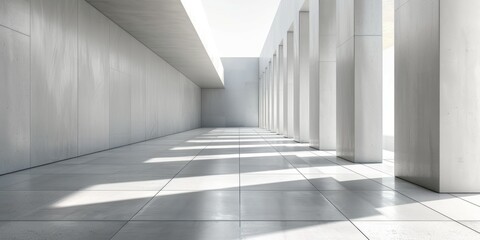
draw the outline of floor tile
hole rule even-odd
[[[342,166],[356,173],[366,177],[369,178],[379,178],[392,176],[388,174],[377,170],[368,166],[367,164],[354,164],[352,165],[346,165]]]
[[[474,230],[480,234],[480,221],[461,221],[460,223]]]
[[[198,162],[199,161],[221,160],[223,162],[230,162],[230,161],[234,162],[238,162],[239,160],[239,154],[237,153],[228,153],[226,154],[214,154],[210,155],[206,154],[202,155],[197,155],[194,160]]]
[[[223,160],[195,160],[189,163],[178,175],[184,175],[201,176],[204,174],[238,174],[240,170],[239,164],[239,160],[233,160],[231,159],[227,161]]]
[[[240,152],[241,154],[248,153],[274,153],[278,151],[273,148],[274,147],[266,146],[259,147],[243,146],[241,145]]]
[[[340,166],[335,164],[331,164],[329,165],[310,167],[304,167],[297,169],[303,174],[355,174],[359,175],[358,174],[342,166]]]
[[[419,186],[396,177],[390,176],[389,177],[373,178],[371,179],[393,190],[418,189],[423,189],[423,188]]]
[[[282,154],[290,163],[294,165],[298,168],[306,167],[327,166],[331,166],[335,165],[335,164],[329,161],[310,152],[284,152],[286,153],[282,153]]]
[[[267,175],[247,174],[241,174],[240,179],[241,185],[241,189],[245,191],[260,190],[276,190],[307,191],[315,191],[316,189],[313,185],[300,174]]]
[[[350,173],[342,174],[305,174],[305,177],[319,190],[336,190],[369,191],[377,191],[390,190],[390,189],[370,179],[368,179],[357,174]]]
[[[455,194],[455,196],[459,197],[469,202],[478,206],[480,206],[480,194]]]
[[[240,160],[240,173],[251,174],[298,174],[298,171],[287,161],[281,157],[263,157],[243,159]]]
[[[230,145],[211,147],[212,148],[202,150],[198,155],[199,156],[203,156],[207,155],[209,156],[229,154],[239,154],[238,143],[235,148],[233,146],[229,144]]]
[[[169,182],[172,176],[146,175],[142,174],[62,174],[46,174],[33,177],[30,179],[1,189],[5,191],[159,191]]]
[[[241,224],[241,231],[242,239],[251,240],[282,240],[315,239],[348,240],[364,240],[366,239],[362,233],[353,225],[347,221],[266,221],[243,221]]]
[[[400,194],[393,191],[322,191],[322,194],[342,212],[347,218],[357,220],[448,220],[447,218],[436,212]]]
[[[459,239],[466,240],[476,240],[480,239],[480,235],[472,230],[452,221],[434,221],[432,222],[424,221],[354,221],[354,224],[371,240],[397,239],[422,240],[435,240],[439,239],[448,240],[455,240]]]
[[[455,220],[480,220],[480,206],[471,203],[450,194],[439,194],[429,190],[421,188],[413,189],[397,190],[407,196],[418,201],[427,206]]]
[[[22,170],[21,172],[13,173],[0,176],[0,191],[6,189],[7,189],[13,185],[19,184],[25,181],[31,181],[32,178],[38,177],[38,176],[27,174],[25,174]]]
[[[91,240],[104,240],[111,239],[116,232],[126,223],[122,221],[12,221],[0,221],[0,239],[5,240],[31,239],[40,240],[62,240],[66,239],[73,240],[82,240],[86,239]]]
[[[193,174],[193,176],[187,175],[183,175],[179,174],[166,185],[163,190],[172,191],[198,191],[215,190],[234,191],[238,191],[239,186],[240,182],[239,178],[239,174]]]
[[[155,163],[133,164],[93,164],[83,165],[82,173],[89,174],[87,173],[104,174],[147,174],[154,175],[152,174],[163,175],[174,175],[178,173],[188,162],[166,162],[162,163]]]
[[[117,240],[132,240],[130,239],[143,240],[159,239],[170,240],[185,240],[189,239],[202,240],[230,240],[239,239],[239,223],[235,221],[153,221],[131,221],[112,239]]]
[[[242,191],[241,196],[241,219],[244,220],[345,220],[343,216],[333,205],[329,203],[323,195],[317,191]]]
[[[239,191],[209,191],[197,192],[175,191],[161,191],[158,195],[141,210],[134,218],[134,220],[239,220]]]
[[[5,192],[0,192],[0,220],[128,220],[155,195],[156,191],[84,191],[77,192],[53,191],[7,191]]]

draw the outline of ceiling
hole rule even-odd
[[[152,50],[175,68],[181,72],[192,81],[202,88],[223,88],[223,68],[221,61],[216,52],[214,44],[209,33],[208,25],[205,15],[202,16],[203,10],[199,0],[86,0],[92,5],[133,36]]]

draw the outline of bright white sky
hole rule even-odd
[[[259,57],[261,51],[279,4],[281,0],[202,0],[209,24],[217,47],[218,53],[220,57]]]

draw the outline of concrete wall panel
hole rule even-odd
[[[110,118],[109,130],[110,136],[110,147],[113,148],[131,143],[131,98],[130,79],[128,74],[112,69],[111,68],[110,93],[110,110],[109,108]]]
[[[32,166],[48,163],[61,159],[71,158],[77,155],[77,110],[78,103],[77,93],[78,89],[77,74],[77,31],[77,0],[58,1],[48,0],[31,1],[32,14],[31,19],[31,95],[31,160]]]
[[[160,136],[160,127],[159,123],[160,119],[161,87],[162,87],[161,83],[163,71],[163,64],[153,52],[147,52],[146,59],[146,85],[145,89],[146,99],[145,105],[146,103],[146,139],[154,138]]]
[[[130,38],[131,50],[130,66],[132,70],[129,74],[130,80],[131,96],[130,94],[131,100],[131,142],[137,142],[145,140],[145,103],[146,99],[145,86],[146,55],[147,51],[147,48],[132,37]]]
[[[79,1],[78,18],[78,96],[78,151],[79,155],[87,154],[109,148],[109,93],[110,89],[109,40],[109,28],[110,24],[107,18],[90,5],[83,1]]]
[[[30,35],[30,0],[0,0],[0,25],[18,32],[22,33],[26,35]]]
[[[30,38],[22,34],[7,28],[0,26],[0,174],[28,167],[30,166],[30,50]]]

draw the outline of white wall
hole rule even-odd
[[[14,171],[145,140],[200,127],[200,88],[83,0],[16,0],[0,2],[0,174]]]
[[[225,89],[201,89],[202,103],[202,127],[259,127],[259,95],[258,58],[222,58],[222,62],[225,70]]]

